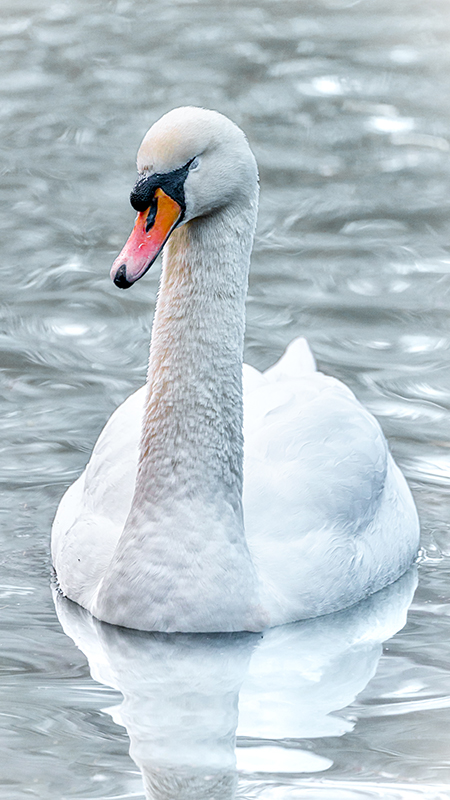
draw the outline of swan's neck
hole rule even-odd
[[[218,497],[232,504],[239,526],[242,488],[242,360],[245,318],[245,302],[253,227],[244,229],[249,220],[223,211],[211,217],[188,223],[173,234],[164,253],[162,276],[151,341],[148,381],[148,394],[143,425],[139,469],[134,504],[149,502],[159,505],[168,495],[173,499],[174,492],[183,496],[198,497],[209,504]]]
[[[107,618],[104,609],[102,618],[121,625],[122,611],[135,616],[136,626],[159,630],[260,630],[265,624],[259,608],[256,572],[246,544],[242,514],[243,443],[242,436],[242,362],[245,304],[249,263],[256,213],[256,196],[243,208],[226,208],[212,215],[188,223],[173,233],[164,252],[162,276],[151,341],[147,399],[143,423],[139,465],[132,507],[107,578],[108,594],[120,606]],[[118,602],[116,581],[128,587]],[[135,598],[130,597],[130,582]]]

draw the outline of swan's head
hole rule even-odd
[[[134,228],[124,248],[112,266],[111,277],[118,287],[127,288],[144,274],[156,259],[173,230],[178,226],[232,204],[238,206],[255,198],[257,189],[257,169],[255,160],[243,132],[227,118],[218,112],[192,107],[183,107],[169,112],[156,122],[146,134],[138,151],[137,162],[139,176],[130,196],[131,204],[138,213]]]

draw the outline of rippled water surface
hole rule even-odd
[[[0,30],[0,111],[2,164],[1,277],[1,438],[2,526],[0,536],[3,701],[1,720],[1,799],[138,798],[154,798],[242,798],[330,800],[450,798],[450,369],[450,5],[444,0],[238,0],[101,1],[2,0]],[[249,296],[246,359],[257,367],[269,366],[295,335],[306,334],[322,370],[343,378],[378,417],[415,494],[422,521],[423,550],[418,569],[419,583],[405,628],[401,629],[416,576],[391,595],[333,621],[309,623],[261,642],[245,636],[205,639],[121,636],[62,603],[56,616],[50,585],[49,530],[58,499],[82,469],[104,421],[119,402],[144,380],[150,328],[158,279],[157,267],[128,294],[117,291],[107,273],[133,222],[127,196],[135,178],[134,155],[144,131],[165,110],[186,103],[222,110],[245,129],[260,165],[261,205]],[[189,750],[191,772],[176,765]],[[231,745],[237,724],[237,774]]]

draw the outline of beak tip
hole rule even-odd
[[[122,289],[126,289],[132,286],[132,282],[129,281],[126,276],[126,264],[122,264],[117,270],[113,278],[113,282],[117,287]]]

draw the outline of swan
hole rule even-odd
[[[163,266],[152,332],[147,383],[116,410],[101,433],[85,471],[62,498],[52,527],[52,558],[60,592],[106,622],[134,629],[165,632],[256,631],[337,611],[390,584],[405,572],[417,553],[419,528],[415,506],[404,478],[392,458],[378,423],[344,384],[317,371],[306,341],[296,338],[279,361],[263,373],[242,364],[248,270],[258,207],[257,164],[242,130],[217,111],[186,107],[170,111],[153,125],[143,139],[137,158],[138,179],[129,198],[137,214],[134,229],[110,273],[115,285],[125,289],[142,277],[163,248]]]

